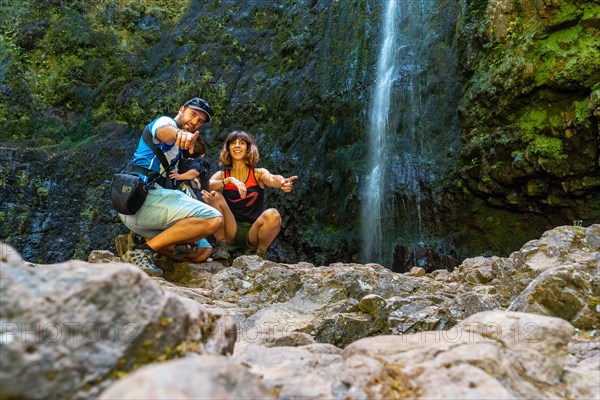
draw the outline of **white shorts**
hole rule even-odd
[[[150,189],[144,203],[138,212],[133,215],[128,215],[118,214],[125,225],[134,232],[146,238],[152,238],[182,219],[191,217],[208,219],[210,218],[221,217],[220,212],[211,206],[188,196],[180,190],[175,190],[159,188]],[[201,244],[201,247],[206,247],[208,242]]]

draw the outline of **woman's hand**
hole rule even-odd
[[[179,180],[180,175],[177,171],[172,170],[171,172],[170,170],[169,177],[172,179]]]
[[[233,177],[230,177],[226,179],[229,179],[229,184],[233,184],[237,189],[240,196],[240,198],[245,198],[247,193],[247,189],[244,183],[237,179]]]
[[[281,190],[288,193],[292,191],[293,187],[293,181],[297,179],[299,177],[297,176],[291,176],[293,177],[285,178],[284,179],[281,185]]]

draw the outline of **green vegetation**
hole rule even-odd
[[[588,107],[589,100],[585,99],[585,100],[577,102],[578,101],[574,102],[575,113],[575,122],[578,126],[586,128],[590,128],[591,124],[591,111]]]
[[[0,84],[4,89],[0,96],[0,139],[19,141],[31,138],[44,145],[67,141],[76,142],[94,134],[94,126],[105,121],[121,121],[138,127],[147,120],[148,106],[138,102],[144,93],[132,89],[131,83],[144,75],[142,60],[148,47],[158,43],[161,30],[173,26],[186,8],[179,2],[173,0],[151,1],[122,0],[118,2],[106,0],[94,1],[75,0],[67,2],[3,2],[3,12],[0,18]],[[175,90],[180,89],[175,81]]]
[[[546,158],[555,159],[566,159],[567,155],[563,153],[563,147],[561,139],[553,137],[536,136],[529,145],[528,149],[534,154],[539,155]]]
[[[302,254],[320,253],[319,263],[356,255],[360,190],[365,168],[367,112],[373,86],[373,69],[377,57],[381,2],[223,2],[174,0],[30,0],[25,2],[3,0],[0,18],[0,139],[77,155],[55,187],[46,177],[37,179],[7,165],[0,172],[0,188],[11,195],[2,211],[4,228],[18,228],[9,235],[23,239],[45,222],[54,196],[77,196],[70,211],[76,220],[76,257],[84,258],[92,245],[86,237],[90,232],[108,236],[120,221],[106,210],[106,183],[111,169],[131,155],[127,136],[158,114],[175,113],[183,98],[200,95],[212,103],[216,119],[204,128],[209,142],[209,154],[215,154],[223,136],[230,129],[245,129],[257,136],[263,157],[260,166],[301,176],[301,186],[288,196],[272,190],[267,201],[279,208],[288,220],[280,242]],[[600,15],[598,2],[562,1],[531,13],[531,1],[506,2],[515,8],[501,15],[505,29],[489,29],[488,0],[466,0],[459,5],[464,13],[459,43],[445,43],[460,48],[459,72],[463,77],[465,95],[461,98],[462,149],[448,149],[448,164],[461,151],[461,176],[451,177],[459,198],[473,195],[486,199],[494,207],[522,207],[520,211],[546,212],[546,206],[569,204],[568,196],[557,194],[561,189],[558,179],[568,175],[571,187],[581,197],[591,184],[576,175],[588,172],[597,146],[596,121],[587,107],[590,98],[600,100],[600,41],[594,25]],[[466,216],[460,221],[475,226],[470,232],[492,226],[491,233],[505,236],[499,239],[487,234],[474,249],[492,243],[512,251],[535,228],[523,228],[519,239],[507,237],[505,214],[488,220],[486,216]],[[523,200],[527,183],[534,176],[544,181],[547,172],[555,181],[546,196],[539,195],[540,206]],[[426,206],[449,216],[461,205],[454,199],[429,198]],[[422,83],[435,87],[440,76],[424,71]],[[457,1],[440,1],[438,10],[456,10]],[[440,117],[441,107],[429,107],[425,118]],[[111,154],[85,146],[91,136],[98,146]],[[101,139],[118,136],[118,149],[110,149],[112,143]],[[452,25],[443,12],[435,23]],[[454,38],[454,26],[439,34]],[[433,197],[446,190],[442,183],[434,189]],[[439,50],[431,46],[424,60]],[[490,35],[489,32],[505,32],[504,38]],[[45,230],[39,239],[51,243]],[[455,224],[438,221],[454,231]],[[59,163],[56,158],[47,161],[50,166]],[[593,221],[597,208],[588,212]],[[398,113],[404,111],[404,104],[398,104]],[[32,176],[40,168],[27,169]]]

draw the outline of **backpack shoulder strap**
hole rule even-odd
[[[147,126],[146,126],[142,135],[144,142],[150,147],[157,157],[161,163],[164,170],[155,180],[162,186],[168,189],[175,189],[176,187],[175,183],[168,177],[168,171],[176,164],[177,160],[175,158],[171,164],[168,162],[164,153],[155,146],[152,140],[152,136],[149,131]],[[162,177],[163,172],[166,176]]]
[[[147,126],[146,126],[143,133],[143,139],[146,144],[150,147],[157,157],[161,163],[165,171],[168,171],[177,162],[175,161],[170,165],[163,152],[158,149],[154,144],[152,140],[152,136],[149,131]]]

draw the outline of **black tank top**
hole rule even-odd
[[[254,223],[264,210],[264,188],[261,188],[254,175],[254,168],[251,166],[245,185],[247,189],[246,197],[242,199],[235,185],[231,184],[226,185],[223,190],[223,195],[236,220],[237,221]],[[230,177],[230,169],[224,170],[225,178]]]

